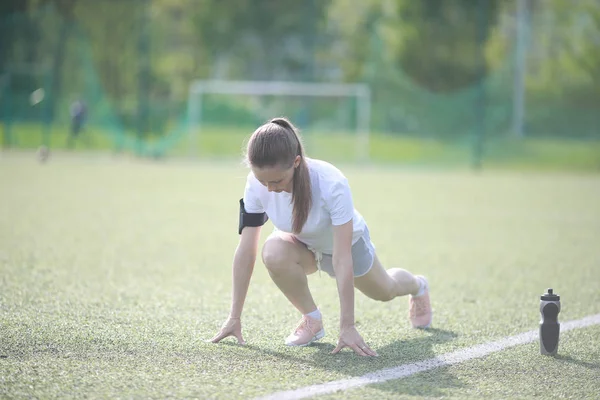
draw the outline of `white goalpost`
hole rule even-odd
[[[357,136],[356,145],[357,156],[361,160],[367,160],[369,156],[369,141],[371,110],[371,95],[369,87],[365,84],[310,83],[306,82],[266,81],[242,81],[196,80],[190,85],[188,103],[188,130],[190,141],[190,150],[194,156],[198,145],[198,137],[201,133],[203,116],[202,109],[204,94],[244,95],[257,96],[294,96],[339,98],[348,97],[356,98],[357,103],[356,122],[356,132]]]

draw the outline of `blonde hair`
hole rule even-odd
[[[272,119],[254,131],[248,142],[246,153],[246,164],[259,168],[279,166],[286,169],[292,167],[297,156],[300,156],[300,162],[294,171],[292,193],[293,213],[292,228],[294,233],[300,233],[308,217],[312,204],[312,194],[309,171],[305,158],[304,148],[297,129],[288,119],[279,117]]]

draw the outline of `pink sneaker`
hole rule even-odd
[[[323,326],[322,320],[318,320],[305,315],[300,321],[294,332],[286,339],[285,344],[289,346],[297,346],[301,347],[309,345],[311,343],[324,337],[325,333]]]
[[[432,312],[429,294],[429,286],[425,277],[421,276],[417,276],[417,278],[423,280],[425,284],[425,292],[419,296],[410,295],[409,300],[409,318],[413,328],[430,328],[432,321]]]

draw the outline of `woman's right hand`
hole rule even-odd
[[[226,337],[233,336],[237,338],[238,344],[242,345],[246,343],[245,342],[242,336],[241,329],[241,322],[240,318],[235,318],[229,317],[222,326],[218,334],[209,340],[213,343],[217,343]]]

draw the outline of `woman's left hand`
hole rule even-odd
[[[336,354],[342,349],[346,347],[350,348],[357,354],[361,356],[377,356],[377,353],[371,349],[369,347],[364,341],[361,336],[356,329],[354,325],[341,329],[340,335],[337,347],[332,351],[332,354]]]

